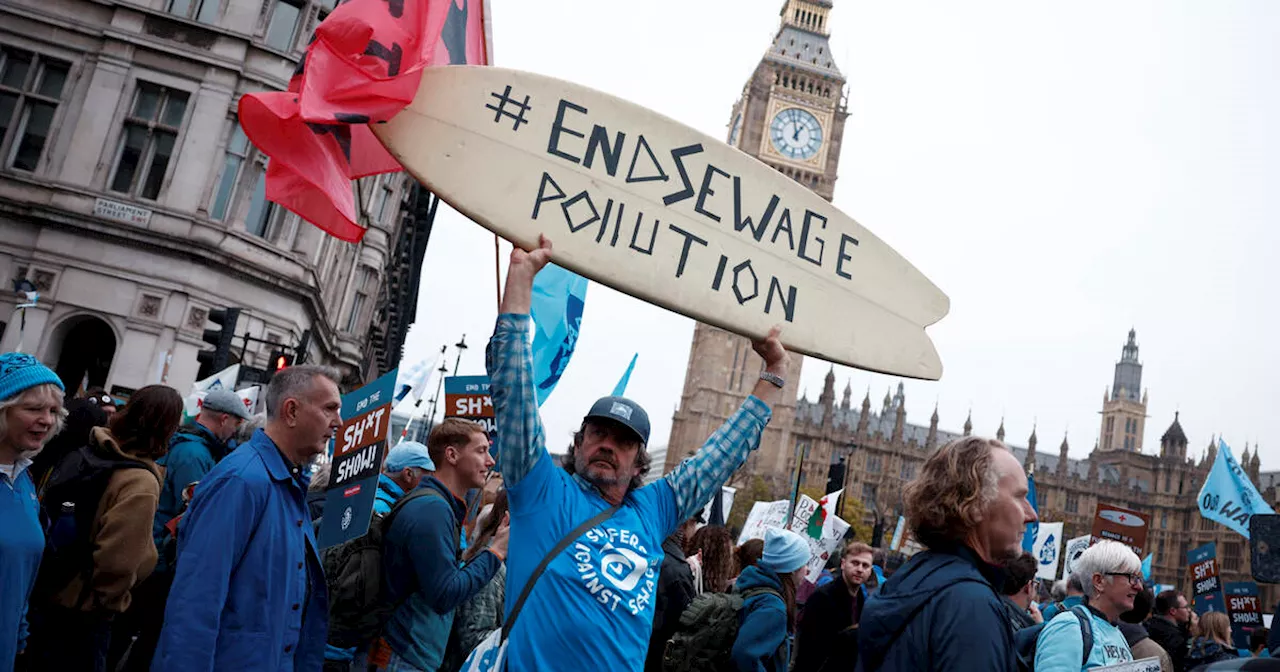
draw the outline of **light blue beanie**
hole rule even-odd
[[[7,400],[15,397],[28,389],[44,384],[54,384],[61,390],[65,391],[63,384],[57,375],[33,356],[25,353],[5,353],[0,356],[0,400]]]
[[[805,566],[811,557],[811,549],[809,543],[805,538],[794,532],[771,527],[766,528],[763,553],[759,565],[780,574],[793,572]]]
[[[429,454],[428,448],[421,443],[412,441],[402,441],[388,452],[384,469],[388,473],[398,472],[408,467],[415,467],[433,471],[437,470]]]

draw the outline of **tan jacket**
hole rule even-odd
[[[1162,672],[1174,672],[1173,664],[1169,655],[1158,643],[1149,638],[1144,638],[1130,647],[1132,655],[1134,660],[1141,660],[1147,658],[1157,658],[1159,659]]]
[[[161,488],[163,469],[150,460],[127,455],[107,429],[99,427],[92,430],[90,441],[96,450],[107,451],[134,459],[146,465],[147,469],[118,469],[111,476],[98,507],[91,533],[95,545],[93,558],[94,566],[88,598],[79,605],[84,582],[79,575],[54,597],[57,603],[70,609],[78,606],[85,611],[100,609],[122,613],[128,608],[131,598],[130,591],[154,569],[158,557],[152,534],[152,528]]]

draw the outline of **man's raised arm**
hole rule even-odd
[[[784,383],[790,367],[790,357],[778,338],[781,329],[774,327],[766,338],[753,342],[752,347],[764,359],[765,367],[751,394],[728,420],[709,437],[701,449],[692,457],[685,460],[665,477],[674,492],[678,514],[677,522],[688,519],[705,506],[734,472],[744,463],[748,454],[758,448],[765,427],[771,418],[772,408],[782,399],[783,385],[770,382],[768,378]]]
[[[491,394],[498,431],[496,441],[499,469],[508,486],[513,485],[522,479],[539,459],[547,455],[544,431],[540,420],[534,383],[529,327],[533,279],[537,272],[549,262],[551,254],[551,243],[541,236],[539,248],[530,252],[515,247],[512,252],[504,291],[494,333],[486,349],[486,366],[491,385]]]

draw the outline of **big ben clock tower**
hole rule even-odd
[[[844,79],[834,62],[829,43],[829,16],[833,6],[829,0],[786,0],[782,8],[780,24],[771,45],[745,86],[731,113],[727,142],[830,200],[833,196],[843,130],[848,115],[843,94]],[[668,471],[699,447],[751,391],[763,365],[747,339],[698,322],[695,329],[680,406],[675,413],[663,471]],[[795,466],[796,452],[791,433],[803,357],[795,356],[795,365],[758,450],[746,466],[753,473],[785,478]],[[826,464],[805,464],[807,482],[826,477]]]

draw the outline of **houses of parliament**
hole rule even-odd
[[[1239,534],[1200,515],[1196,496],[1216,457],[1215,441],[1203,436],[1193,449],[1178,414],[1171,418],[1158,446],[1144,446],[1147,393],[1141,386],[1142,366],[1136,332],[1130,329],[1102,404],[1098,439],[1088,459],[1070,459],[1066,437],[1058,446],[1041,445],[1035,431],[1023,442],[1005,436],[1003,420],[994,432],[1035,475],[1040,519],[1065,522],[1065,539],[1089,533],[1098,501],[1130,508],[1151,516],[1147,550],[1153,554],[1152,580],[1189,591],[1186,552],[1203,544],[1216,541],[1223,582],[1249,581],[1249,542]],[[830,466],[844,462],[844,492],[862,502],[869,520],[875,513],[891,521],[903,512],[902,490],[937,446],[974,432],[973,420],[967,417],[960,432],[940,428],[937,408],[926,424],[908,421],[902,383],[874,406],[869,394],[856,405],[847,382],[838,398],[833,369],[816,401],[798,397],[799,370],[790,378],[760,446],[744,467],[746,475],[763,477],[778,496],[788,491],[790,476],[800,467],[804,486],[826,487]],[[828,200],[832,199],[847,108],[843,77],[830,54],[828,21],[832,3],[825,0],[786,0],[774,40],[744,87],[730,115],[728,142],[807,186]],[[761,365],[745,338],[699,323],[695,328],[681,401],[674,415],[664,472],[693,452],[740,404],[755,383]],[[1261,473],[1259,456],[1247,448],[1239,460],[1268,502],[1276,502],[1280,472]],[[1262,585],[1263,603],[1275,604],[1280,592],[1275,586]]]

